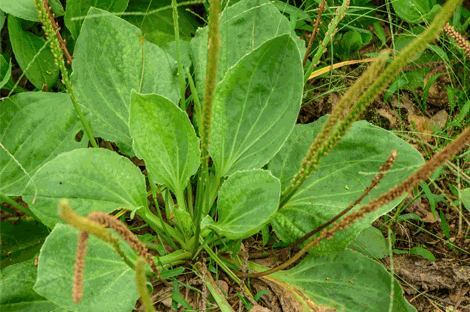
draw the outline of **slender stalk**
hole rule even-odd
[[[127,265],[133,270],[135,266],[135,261],[127,257],[126,253],[121,248],[119,240],[106,230],[104,225],[97,222],[93,220],[79,216],[72,210],[68,199],[63,198],[59,200],[58,206],[58,210],[60,217],[70,225],[76,228],[81,232],[91,233],[92,234],[99,239],[112,246],[115,250],[120,256]]]
[[[187,107],[186,108],[185,93],[185,87],[184,72],[182,64],[181,52],[180,47],[179,29],[178,14],[178,8],[176,0],[172,0],[173,18],[174,27],[175,35],[175,41],[177,56],[178,73],[180,85],[181,101],[182,110],[186,111]]]
[[[326,9],[326,1],[322,0],[319,5],[319,8],[316,10],[318,15],[316,20],[315,21],[314,28],[312,32],[311,36],[309,40],[306,52],[304,56],[303,63],[303,67],[305,67],[308,57],[310,53],[314,38],[318,32],[318,29],[321,23],[321,15]]]
[[[140,257],[139,257],[136,262],[135,270],[136,278],[136,283],[139,294],[144,307],[145,312],[152,312],[156,311],[151,301],[150,296],[148,290],[146,286],[145,265],[146,264],[144,259]]]
[[[192,77],[190,73],[188,68],[186,68],[186,74],[187,76],[192,96],[193,94],[194,104],[194,108],[195,114],[194,114],[196,121],[197,130],[197,134],[200,132],[202,120],[201,122],[201,104],[197,95],[198,94]]]
[[[382,52],[367,70],[343,96],[323,126],[321,132],[317,136],[311,145],[307,154],[301,164],[299,172],[292,179],[288,187],[283,193],[280,202],[279,208],[282,209],[307,179],[312,172],[317,168],[321,158],[333,149],[334,145],[329,142],[330,136],[333,131],[335,126],[340,121],[343,111],[351,106],[354,102],[365,90],[373,81],[385,64],[389,54],[387,50]]]
[[[89,140],[93,147],[98,148],[98,146],[91,131],[91,129],[87,122],[85,121],[84,116],[79,106],[72,87],[65,64],[63,56],[63,53],[56,35],[56,31],[58,33],[59,29],[55,30],[54,29],[48,16],[52,16],[50,12],[47,4],[47,0],[35,0],[36,10],[39,14],[39,18],[43,25],[47,38],[50,39],[50,43],[51,49],[55,59],[56,64],[59,68],[61,72],[62,76],[62,82],[65,86],[66,90],[70,97],[76,112],[88,137]]]
[[[12,206],[23,212],[27,215],[31,217],[35,220],[41,223],[43,222],[36,216],[34,214],[32,211],[24,207],[7,196],[2,193],[0,193],[0,197],[2,200],[3,201],[8,203]]]
[[[169,226],[165,223],[162,223],[159,218],[152,213],[147,207],[143,207],[137,210],[136,214],[140,216],[149,226],[157,232],[167,233],[169,237],[175,239],[181,246],[183,248],[187,250],[188,248],[187,244],[181,234],[173,228]]]
[[[165,11],[172,8],[172,5],[166,5],[168,6],[163,6],[151,11],[145,12],[110,12],[94,14],[91,14],[84,16],[75,17],[71,18],[71,21],[76,21],[83,20],[91,18],[94,18],[108,16],[147,16],[158,13],[159,12]],[[181,2],[176,5],[177,7],[196,4],[201,4],[201,3],[205,4],[206,0],[191,0],[189,1]]]
[[[447,21],[453,13],[462,0],[449,0],[436,16],[433,22],[420,36],[407,46],[403,50],[394,60],[382,73],[374,82],[370,88],[363,92],[364,86],[356,83],[347,92],[355,95],[362,94],[357,101],[348,114],[342,121],[331,136],[326,135],[321,139],[317,138],[310,148],[302,163],[300,170],[292,180],[290,185],[284,192],[281,199],[280,210],[284,206],[300,187],[317,166],[321,157],[325,156],[339,141],[346,133],[357,119],[372,101],[376,97],[388,86],[403,68],[411,61],[414,56],[425,48],[432,41],[438,37]],[[330,133],[333,128],[329,122],[330,117],[327,122],[331,128]],[[320,135],[326,130],[325,125]]]
[[[285,263],[273,269],[259,273],[249,274],[238,273],[239,276],[248,277],[257,277],[270,274],[287,267],[296,261],[312,247],[319,244],[324,239],[328,239],[332,237],[336,231],[345,229],[357,220],[362,218],[367,214],[376,210],[407,192],[426,178],[440,166],[454,155],[470,141],[470,127],[468,127],[459,137],[448,145],[415,173],[404,181],[376,199],[371,200],[369,204],[365,206],[361,206],[360,210],[349,214],[342,219],[339,224],[335,224],[330,230],[324,229],[318,238],[312,241]],[[424,49],[427,45],[439,35],[447,21],[456,9],[462,0],[448,0],[436,17],[432,24],[420,36],[404,49],[400,55],[396,57],[393,63],[387,67],[372,86],[362,95],[346,117],[338,127],[333,135],[322,146],[322,148],[329,147],[331,148],[345,133],[362,112],[379,93],[387,86],[415,55]],[[288,197],[291,193],[283,194],[283,200],[280,205],[287,203]],[[317,154],[325,153],[325,151],[321,151]]]
[[[356,200],[352,203],[346,208],[334,217],[325,223],[305,235],[286,248],[292,249],[306,241],[306,240],[327,227],[332,224],[347,213],[354,207],[362,201],[369,193],[372,189],[376,187],[385,176],[385,172],[391,168],[393,163],[396,159],[390,157],[390,155],[388,159],[379,169],[379,173],[372,179],[371,183]],[[392,153],[396,153],[395,149]]]
[[[344,18],[346,10],[349,8],[350,0],[344,0],[341,6],[337,8],[335,18],[334,16],[333,20],[329,23],[327,33],[326,31],[325,36],[319,46],[316,53],[313,58],[307,70],[305,71],[304,82],[305,83],[307,82],[313,70],[318,64],[322,55],[326,51],[326,47],[333,38],[337,31],[337,27],[341,19]]]
[[[158,216],[160,223],[158,226],[163,226],[160,228],[161,232],[165,235],[162,235],[163,239],[174,249],[179,249],[170,237],[175,237],[171,235],[171,230],[173,230],[163,219],[157,199],[157,192],[154,181],[152,181],[150,174],[148,175],[149,183],[151,188],[152,196],[154,200],[155,206],[156,211],[157,209]],[[168,229],[171,228],[170,230]]]
[[[203,199],[207,193],[207,189],[209,185],[208,174],[208,162],[209,156],[208,151],[210,139],[212,102],[213,102],[213,94],[215,89],[218,63],[219,45],[219,23],[218,18],[220,10],[220,5],[218,0],[212,0],[209,19],[209,44],[207,60],[207,66],[202,118],[201,127],[201,160],[202,164],[199,176],[197,188],[195,214],[195,225],[196,229],[195,234],[195,239],[193,249],[193,256],[196,252],[198,247],[200,231],[200,224],[204,205],[207,204]]]
[[[321,232],[320,236],[314,239],[290,259],[286,262],[272,269],[262,272],[246,274],[247,273],[236,272],[239,277],[258,277],[268,275],[288,267],[298,260],[311,248],[318,245],[325,239],[331,239],[338,230],[344,230],[356,221],[362,219],[365,215],[377,210],[382,206],[387,204],[406,193],[410,191],[428,177],[454,155],[464,148],[466,144],[470,144],[470,125],[460,136],[445,147],[442,151],[435,155],[415,173],[409,177],[399,185],[392,188],[388,191],[377,198],[370,201],[368,205],[361,206],[359,211],[355,211],[345,216],[339,223],[335,223],[331,229],[325,229]],[[397,157],[396,153],[392,152],[391,157]],[[446,4],[454,0],[450,0]]]

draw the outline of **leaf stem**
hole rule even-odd
[[[179,249],[170,237],[175,237],[171,234],[171,230],[173,230],[163,219],[157,199],[157,192],[154,181],[152,179],[149,173],[148,175],[149,182],[151,189],[152,197],[153,197],[155,205],[155,209],[157,210],[158,216],[160,222],[161,228],[157,225],[161,231],[165,234],[161,236],[163,237],[163,238],[174,250]],[[152,226],[151,227],[155,230]]]

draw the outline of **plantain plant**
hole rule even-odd
[[[206,265],[213,262],[240,286],[240,296],[254,297],[246,278],[260,278],[299,311],[313,311],[321,307],[349,311],[416,311],[403,297],[401,287],[390,273],[374,260],[346,247],[377,218],[393,209],[409,191],[470,142],[470,127],[427,163],[413,147],[390,132],[356,119],[417,53],[438,36],[461,0],[449,0],[424,32],[387,65],[389,51],[384,51],[343,97],[332,113],[310,124],[296,124],[305,84],[349,5],[347,0],[339,8],[311,63],[303,70],[302,62],[307,45],[295,35],[289,22],[272,3],[264,0],[243,0],[220,11],[219,1],[211,1],[209,26],[198,30],[188,47],[179,41],[177,2],[172,2],[175,33],[174,49],[163,49],[149,42],[140,30],[115,14],[91,7],[78,28],[71,18],[76,39],[70,79],[63,57],[64,46],[47,3],[36,0],[36,7],[67,93],[23,92],[6,98],[2,104],[2,157],[8,158],[3,165],[1,193],[3,197],[21,195],[30,208],[27,212],[51,229],[40,251],[37,268],[22,262],[21,270],[32,275],[34,295],[47,307],[73,311],[131,311],[141,296],[147,312],[153,309],[145,287],[145,277],[156,276],[161,282],[178,288],[178,276],[191,269],[198,274],[222,310],[232,309],[208,273]],[[293,253],[289,261],[271,269],[246,261],[247,255],[242,253],[242,241],[261,231],[265,235],[271,229]],[[119,209],[137,215],[155,232],[160,243],[159,256],[153,258],[144,245],[119,221],[107,214]],[[29,144],[26,150],[21,148],[35,130],[46,144]],[[94,137],[115,143],[120,153],[99,147]],[[3,270],[2,286],[14,280],[16,274],[12,266]],[[12,295],[2,302],[5,308],[16,305]],[[141,171],[131,160],[144,160],[145,170]],[[79,130],[84,138],[79,142],[74,138]],[[192,121],[185,111],[193,106]],[[350,108],[348,115],[342,119],[343,109]],[[184,94],[188,83],[190,95]]]

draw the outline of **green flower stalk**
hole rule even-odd
[[[325,137],[315,140],[308,152],[301,165],[301,169],[292,180],[289,186],[282,195],[280,207],[281,209],[295,193],[317,166],[321,157],[326,156],[346,133],[366,108],[395,78],[402,69],[420,52],[425,49],[427,45],[438,37],[446,23],[462,0],[449,0],[443,7],[429,27],[416,39],[404,49],[395,59],[382,73],[376,80],[375,75],[371,76],[369,80],[375,81],[369,89],[362,94],[350,111],[328,140],[325,142],[326,136],[323,132],[333,130],[334,124],[327,121],[329,129],[323,129],[322,132]],[[344,97],[348,97],[350,93],[357,95],[361,94],[364,87],[357,83],[355,83]],[[320,148],[320,143],[314,145],[316,141],[323,142]]]
[[[141,300],[143,304],[145,312],[154,312],[156,311],[151,301],[149,293],[146,284],[145,266],[146,262],[143,258],[139,257],[136,262],[135,272],[136,274],[136,283],[138,291],[141,297]]]
[[[218,18],[220,10],[220,4],[218,0],[212,0],[211,3],[209,21],[209,43],[207,61],[207,67],[205,88],[200,135],[201,135],[201,160],[202,164],[198,179],[195,209],[195,239],[192,253],[196,254],[199,241],[201,217],[205,203],[209,203],[209,181],[208,164],[209,156],[208,151],[210,139],[211,125],[211,116],[213,97],[216,84],[216,80],[218,64],[218,56],[220,48],[219,43],[219,22]]]
[[[327,154],[331,150],[333,146],[324,144],[329,138],[334,129],[335,125],[340,121],[343,112],[354,103],[355,100],[363,93],[367,86],[373,82],[379,71],[383,69],[389,54],[388,50],[382,52],[377,59],[368,69],[343,96],[323,126],[321,132],[317,136],[315,140],[310,147],[308,153],[302,162],[300,171],[295,175],[287,189],[284,192],[281,198],[279,207],[282,208],[302,185],[309,176],[317,167],[321,158]]]
[[[326,47],[330,41],[331,41],[338,30],[337,28],[339,23],[344,17],[347,9],[349,8],[350,0],[344,0],[341,6],[337,8],[335,18],[334,16],[333,20],[329,23],[327,33],[326,31],[325,36],[321,42],[316,53],[313,58],[308,68],[305,72],[304,79],[304,83],[307,82],[313,70],[318,64],[322,55],[326,52]]]
[[[78,116],[89,139],[93,147],[98,148],[98,146],[92,134],[91,129],[84,119],[84,116],[79,106],[72,87],[65,64],[63,56],[63,52],[60,46],[59,40],[57,39],[56,32],[58,33],[59,29],[55,30],[49,18],[53,19],[53,15],[50,13],[50,9],[48,6],[47,0],[35,0],[35,4],[36,10],[39,14],[39,19],[43,25],[43,28],[50,43],[51,49],[54,56],[56,66],[58,66],[62,75],[62,82],[65,86],[68,93],[71,99]]]
[[[172,0],[172,5],[173,19],[175,35],[175,41],[177,56],[178,73],[180,86],[181,100],[181,106],[184,111],[186,111],[185,91],[185,87],[184,74],[181,55],[180,44],[179,33],[178,10],[176,0]]]

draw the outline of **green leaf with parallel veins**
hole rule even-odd
[[[74,137],[80,130],[81,125],[68,94],[64,93],[24,92],[6,99],[0,106],[0,141],[6,149],[0,148],[0,191],[9,196],[20,196],[30,179],[40,167],[61,153],[87,146],[87,140],[84,139],[80,142],[76,142]],[[14,159],[7,153],[5,149],[12,155]],[[29,174],[27,176],[23,169]],[[21,164],[22,168],[17,164]]]
[[[200,161],[199,141],[186,113],[168,99],[155,94],[141,95],[134,91],[131,95],[130,132],[134,142],[134,151],[139,158],[144,159],[148,170],[155,178],[155,182],[159,184],[166,184],[170,190],[175,193],[184,189],[189,179],[198,169]]]
[[[55,63],[54,57],[48,45],[42,50],[35,59],[35,56],[46,43],[44,39],[40,38],[29,32],[22,29],[22,20],[11,15],[8,18],[8,29],[13,50],[16,59],[21,69],[25,74],[29,81],[37,88],[41,90],[45,84],[49,90],[56,82],[59,74],[59,70]]]
[[[3,244],[0,257],[1,261],[0,267],[3,269],[8,266],[25,261],[34,257],[35,254],[38,253],[41,247],[42,243],[49,233],[48,228],[39,222],[32,219],[21,219],[13,224],[8,221],[4,221],[0,223],[0,227],[2,242]]]
[[[341,311],[361,312],[372,311],[417,311],[403,298],[401,285],[394,279],[393,292],[391,288],[392,276],[380,264],[357,252],[347,250],[338,254],[320,257],[309,255],[296,266],[289,270],[274,273],[261,279],[272,287],[275,293],[294,306],[302,307],[306,311],[328,310],[325,307]],[[263,271],[268,269],[249,262],[247,266],[258,271]],[[393,305],[390,305],[390,296],[393,296]]]
[[[437,4],[435,0],[397,0],[392,2],[393,8],[398,16],[403,20],[409,23],[415,24],[419,24],[425,21],[431,22],[435,15],[435,14],[439,12],[441,8],[441,5]]]
[[[272,3],[265,0],[244,0],[227,7],[219,16],[220,25],[219,28],[220,47],[218,67],[217,83],[224,79],[225,73],[243,57],[257,48],[265,42],[277,36],[285,34],[291,34],[291,26],[289,20],[279,12],[279,11]],[[208,25],[196,32],[195,36],[190,43],[190,54],[192,62],[195,67],[195,80],[201,102],[204,94],[207,60],[208,34]],[[302,57],[306,50],[304,41],[295,36],[294,39]]]
[[[23,311],[48,312],[52,311],[57,312],[68,311],[68,310],[61,308],[52,302],[37,294],[33,289],[37,275],[37,269],[34,264],[34,260],[28,260],[2,269],[0,281],[0,311],[18,312]]]
[[[214,222],[208,215],[203,221],[201,227],[206,227],[214,230],[219,234],[233,240],[246,238],[256,233],[267,224],[271,221],[278,208],[280,196],[280,181],[268,171],[258,169],[246,171],[239,171],[230,176],[224,183],[221,188],[219,194],[217,207],[218,211],[218,221]]]
[[[122,12],[126,10],[129,0],[68,0],[66,13],[64,21],[72,36],[75,40],[78,37],[82,24],[84,20],[77,20],[73,21],[70,19],[77,17],[81,17],[86,15],[91,6],[110,12]]]
[[[11,78],[11,70],[12,68],[11,59],[7,62],[3,56],[4,55],[0,55],[0,88],[3,88]],[[1,20],[0,22],[0,26],[2,24]],[[0,13],[1,15],[1,10]]]
[[[0,3],[0,9],[6,13],[19,18],[35,22],[39,21],[38,14],[36,10],[34,1],[28,0],[2,0]],[[52,8],[52,13],[54,13],[56,17],[63,16],[65,13],[59,0],[50,0],[49,4]]]
[[[78,149],[70,152],[61,154],[40,168],[34,178],[38,192],[36,196],[34,186],[30,182],[25,191],[23,198],[29,207],[44,224],[52,228],[58,223],[64,223],[60,218],[57,211],[57,205],[60,198],[69,198],[70,204],[76,213],[82,216],[86,216],[93,211],[102,211],[108,213],[120,208],[131,210],[147,206],[145,180],[139,168],[126,158],[106,149]]]
[[[211,130],[211,141],[209,152],[215,165],[218,176],[230,175],[238,170],[261,168],[277,153],[289,135],[296,121],[300,106],[303,87],[302,69],[300,57],[297,47],[289,35],[282,35],[266,42],[242,59],[226,73],[225,78],[215,89],[212,113]]]
[[[78,305],[72,301],[72,290],[78,235],[78,230],[63,224],[57,224],[44,243],[39,257],[37,281],[33,288],[37,293],[64,308],[75,311],[98,311],[103,312],[132,311],[139,296],[137,291],[134,270],[124,262],[111,246],[91,235],[87,243],[87,253],[83,275],[83,294],[82,299]],[[119,238],[121,248],[129,258],[134,258],[133,253],[128,244],[112,231],[114,236]]]
[[[132,140],[130,136],[128,126],[131,89],[138,90],[143,93],[154,93],[163,95],[175,103],[179,101],[179,82],[177,78],[177,71],[176,62],[159,47],[144,40],[139,29],[125,21],[102,10],[91,8],[87,15],[99,14],[102,16],[87,18],[83,23],[81,31],[75,46],[72,79],[79,103],[89,109],[93,114],[92,129],[94,135],[116,143],[119,147],[121,152],[127,155],[133,155],[132,148]]]
[[[393,149],[397,150],[398,157],[392,168],[376,187],[362,200],[361,205],[366,205],[369,201],[399,184],[424,163],[422,156],[413,147],[390,132],[370,124],[365,121],[357,121],[338,144],[327,156],[323,157],[317,169],[305,182],[298,191],[283,208],[279,210],[273,222],[273,228],[279,238],[286,242],[292,242],[328,221],[339,213],[361,195]],[[328,116],[324,116],[315,122],[306,125],[298,124],[280,151],[269,164],[269,168],[281,181],[284,190],[294,175],[299,171],[302,160],[314,139],[320,131]],[[337,253],[345,249],[350,242],[365,228],[369,226],[375,219],[394,208],[402,198],[398,198],[392,202],[367,215],[344,230],[336,232],[331,240],[325,240],[313,248],[309,252],[317,254]],[[356,206],[352,211],[357,211],[360,206]]]
[[[129,12],[140,12],[147,13],[152,12],[151,14],[133,15],[124,15],[123,19],[140,28],[140,29],[145,35],[145,39],[161,47],[165,46],[168,43],[175,40],[173,18],[173,12],[171,8],[155,12],[157,10],[163,7],[171,5],[172,0],[160,0],[158,1],[131,1],[126,11]],[[181,42],[189,41],[195,32],[196,28],[200,26],[196,19],[195,15],[187,11],[184,6],[180,6],[178,9],[179,34]]]
[[[361,253],[367,256],[372,258],[381,259],[387,256],[389,252],[388,247],[387,241],[384,237],[381,231],[374,227],[373,226],[369,226],[359,233],[359,234],[348,246],[348,248]]]

